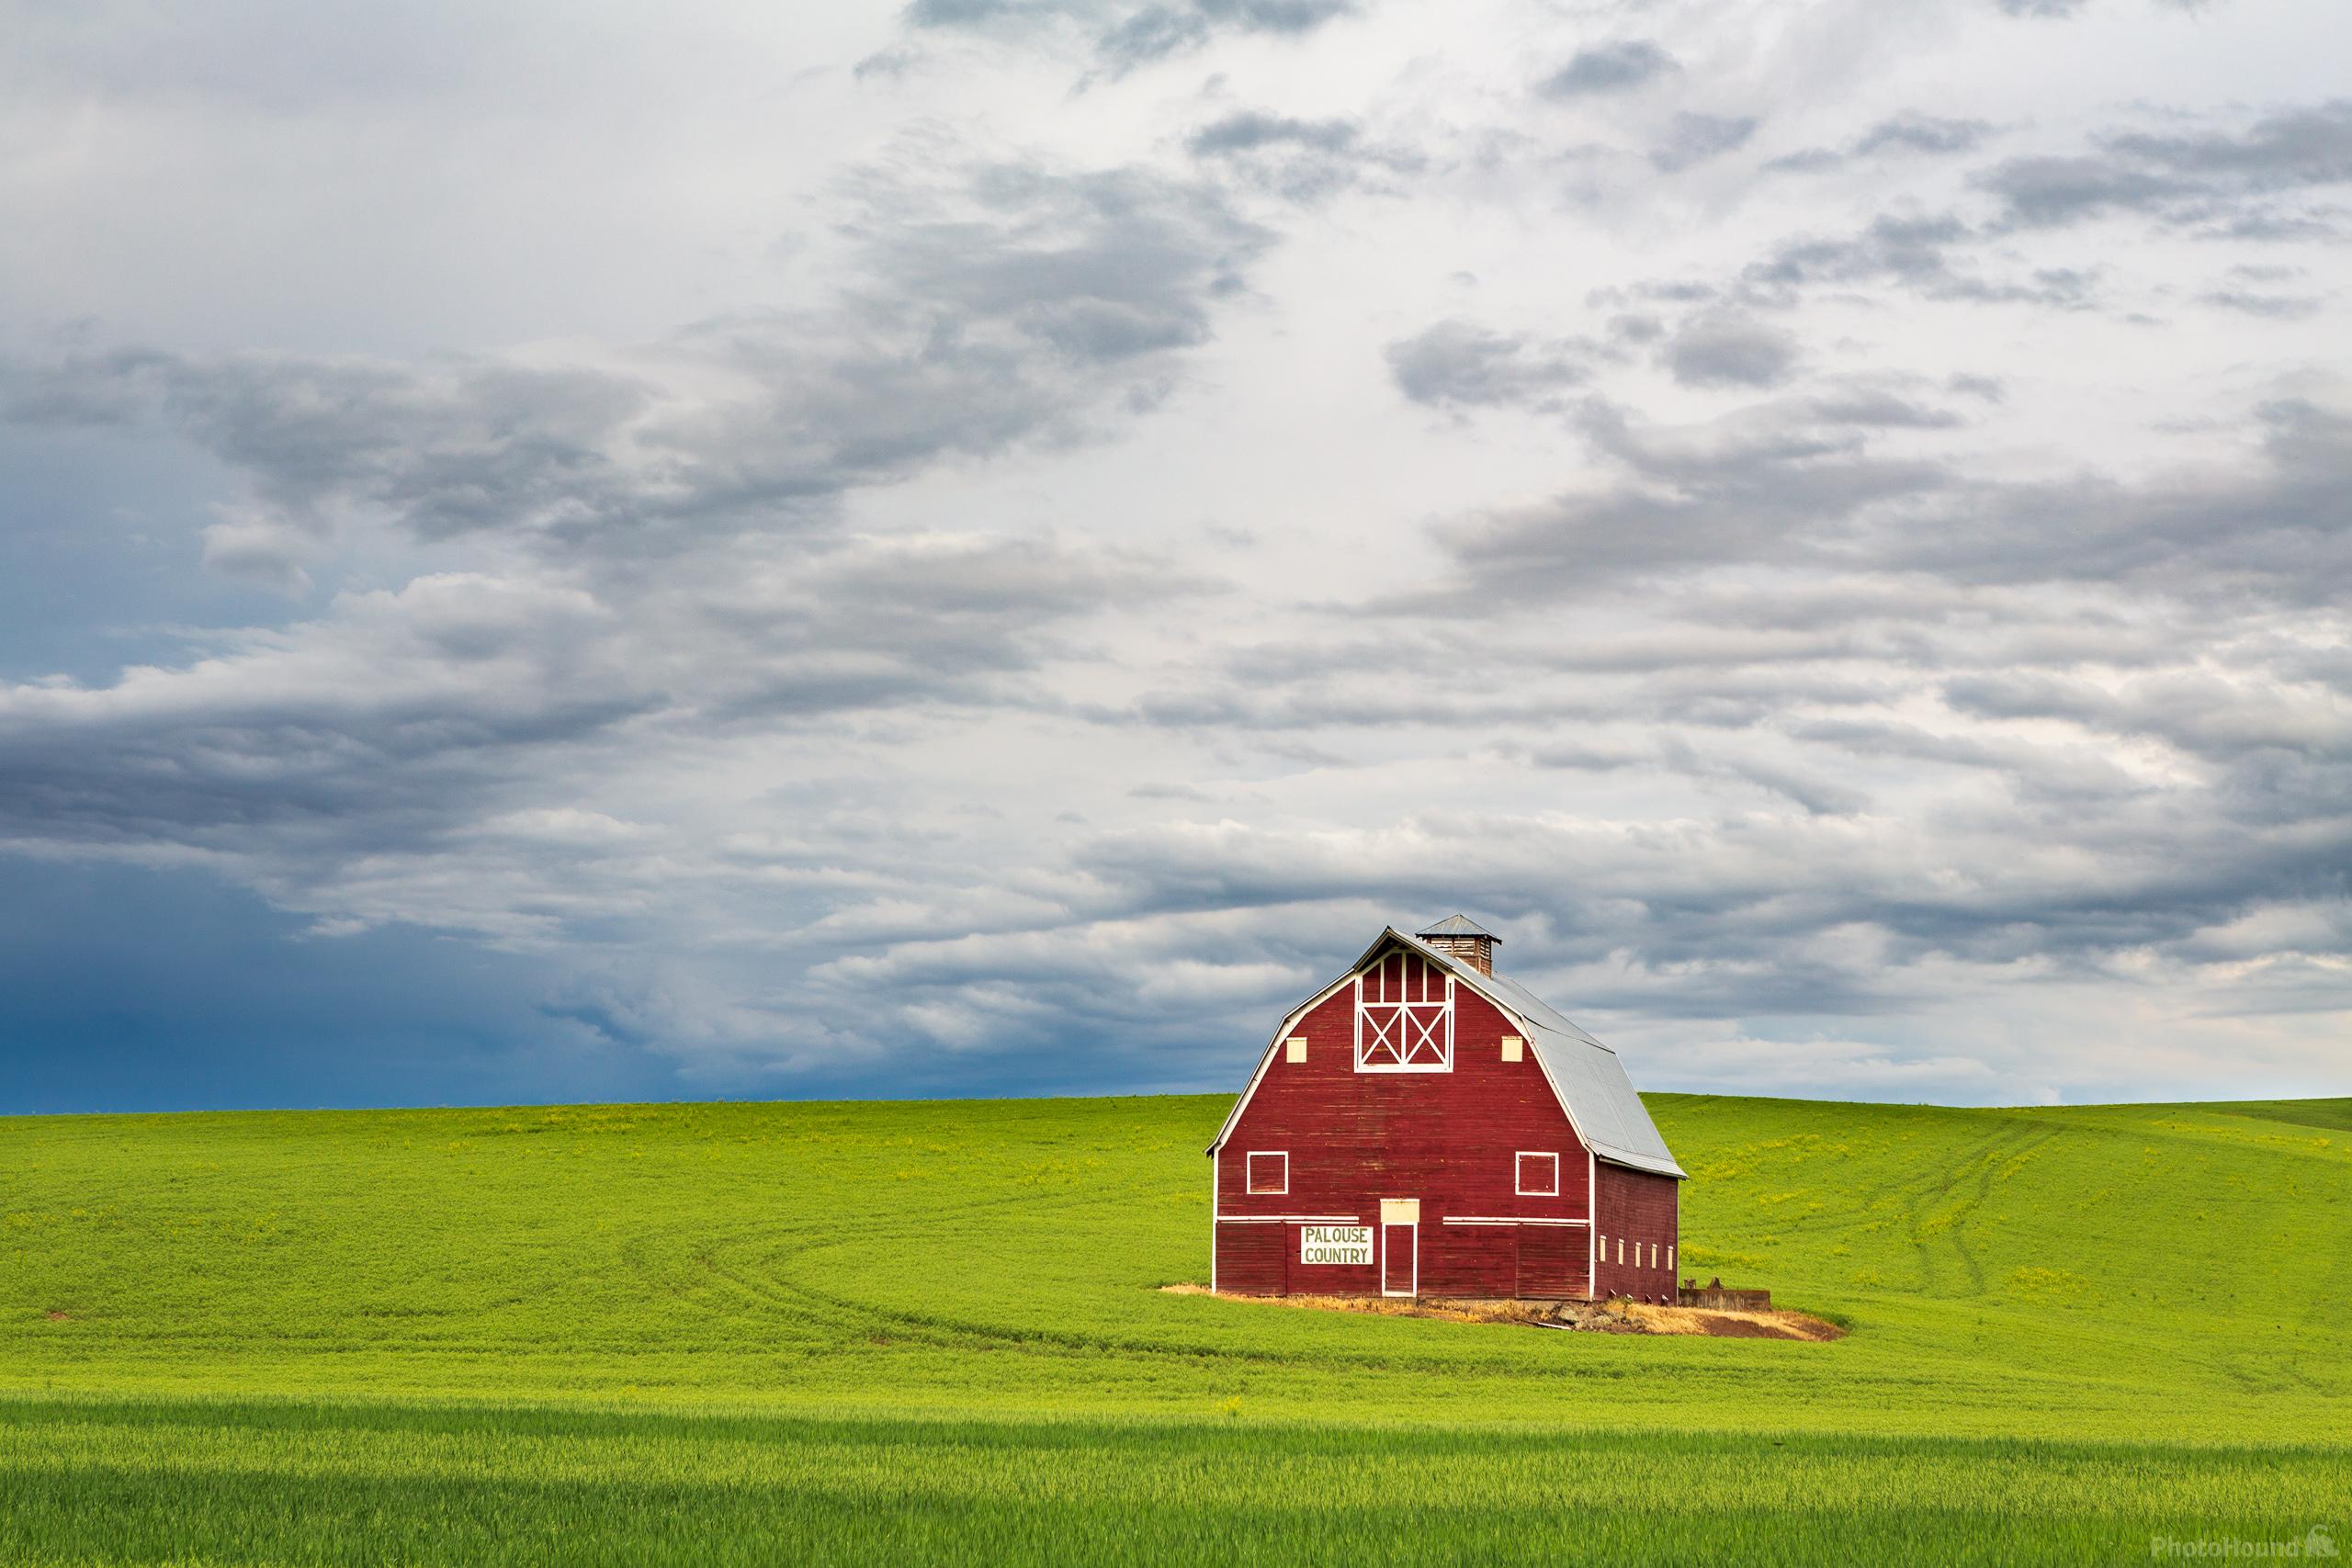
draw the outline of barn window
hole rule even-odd
[[[1675,1247],[1670,1243],[1666,1248],[1666,1266],[1669,1271],[1675,1268]]]
[[[1355,1066],[1358,1072],[1450,1072],[1453,1063],[1453,979],[1419,953],[1396,950],[1356,977]]]
[[[1623,1237],[1619,1240],[1616,1262],[1622,1266],[1624,1262],[1624,1246]]]
[[[1506,1035],[1501,1038],[1501,1060],[1506,1063],[1516,1063],[1523,1060],[1523,1042],[1521,1036]]]
[[[1301,1064],[1306,1060],[1306,1040],[1303,1037],[1294,1036],[1285,1041],[1285,1062],[1292,1064]]]
[[[1287,1194],[1287,1152],[1249,1152],[1246,1156],[1247,1191],[1251,1194]]]
[[[1559,1191],[1559,1156],[1555,1153],[1521,1152],[1517,1154],[1516,1190],[1519,1195],[1557,1196]]]
[[[1649,1267],[1654,1269],[1658,1267],[1658,1246],[1655,1242],[1649,1245]]]

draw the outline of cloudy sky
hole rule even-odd
[[[1276,1019],[1379,931],[1464,909],[1503,935],[1503,964],[1623,1052],[1643,1088],[1992,1103],[2352,1091],[2352,110],[2342,0],[917,0],[910,6],[108,5],[7,6],[0,95],[0,1109],[1237,1089]]]

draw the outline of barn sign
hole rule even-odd
[[[1371,1226],[1361,1224],[1306,1224],[1301,1231],[1301,1263],[1307,1264],[1369,1266],[1374,1261]]]

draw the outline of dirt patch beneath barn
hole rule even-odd
[[[1847,1331],[1838,1325],[1810,1314],[1789,1311],[1741,1312],[1634,1303],[1623,1308],[1645,1325],[1643,1332],[1725,1337],[1795,1339],[1818,1342],[1842,1338]]]
[[[1843,1338],[1846,1330],[1808,1314],[1782,1311],[1750,1313],[1661,1306],[1630,1302],[1409,1299],[1366,1296],[1295,1294],[1287,1296],[1237,1296],[1230,1299],[1293,1308],[1442,1319],[1455,1322],[1509,1324],[1566,1331],[1821,1341]],[[1193,1282],[1160,1286],[1169,1294],[1209,1295],[1207,1288]]]

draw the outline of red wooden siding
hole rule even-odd
[[[1382,1223],[1381,1199],[1419,1200],[1418,1285],[1421,1294],[1468,1296],[1589,1294],[1587,1230],[1583,1224],[1460,1224],[1461,1220],[1586,1220],[1590,1162],[1531,1048],[1516,1062],[1502,1061],[1501,1039],[1518,1029],[1497,1009],[1462,986],[1455,988],[1452,1071],[1385,1073],[1355,1070],[1355,988],[1346,986],[1310,1010],[1289,1033],[1306,1040],[1306,1061],[1293,1064],[1277,1043],[1257,1088],[1218,1151],[1216,1214],[1289,1222],[1216,1224],[1216,1287],[1231,1292],[1369,1293],[1379,1291],[1390,1232]],[[1302,1264],[1297,1221],[1366,1224],[1378,1242],[1369,1268]],[[1558,1154],[1558,1194],[1523,1197],[1515,1189],[1521,1152]],[[1248,1154],[1278,1151],[1288,1155],[1288,1191],[1278,1195],[1247,1191]],[[1415,1001],[1435,1000],[1426,980],[1395,972],[1388,986],[1410,985]],[[1666,1191],[1669,1230],[1674,1181],[1657,1177]]]
[[[1246,1294],[1286,1294],[1283,1261],[1285,1246],[1293,1228],[1279,1224],[1220,1224],[1217,1228],[1216,1285],[1218,1290]]]
[[[1424,1293],[1499,1298],[1517,1294],[1519,1226],[1452,1225],[1440,1223],[1425,1228],[1421,1259]]]
[[[1597,1271],[1600,1295],[1673,1302],[1677,1269],[1668,1264],[1670,1247],[1679,1265],[1679,1184],[1668,1177],[1603,1164],[1599,1167],[1598,1232],[1607,1239],[1607,1254]]]
[[[1363,972],[1363,1000],[1368,1004],[1385,1004],[1442,1002],[1445,998],[1446,976],[1442,970],[1423,957],[1395,949]]]
[[[1579,1227],[1520,1226],[1515,1295],[1536,1297],[1562,1297],[1586,1294],[1587,1258],[1584,1231]]]

